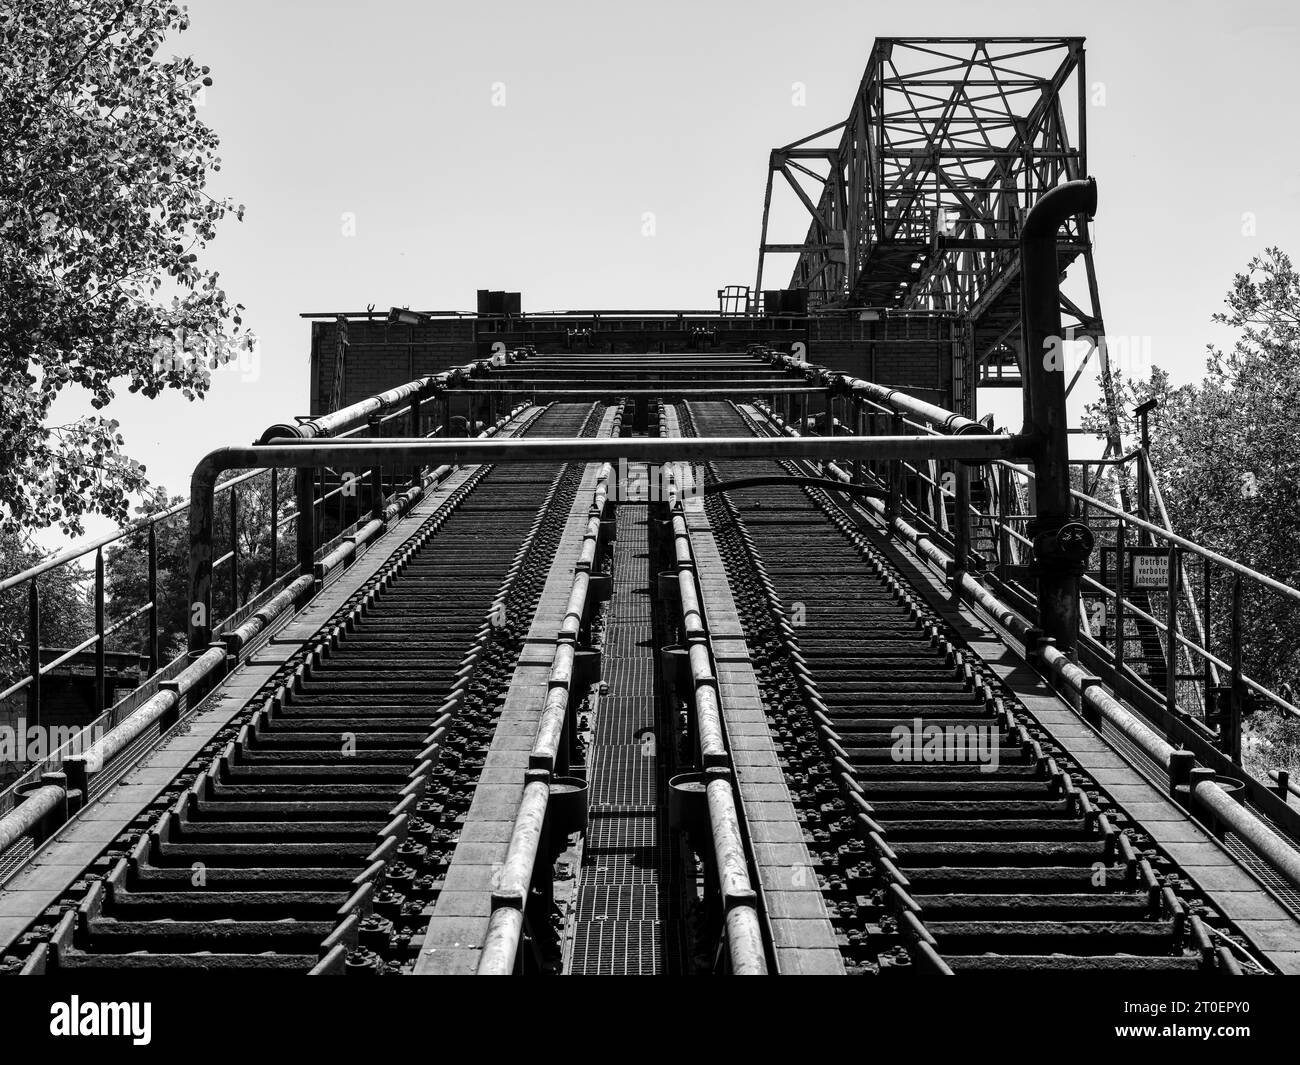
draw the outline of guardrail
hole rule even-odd
[[[1079,575],[1083,594],[1093,600],[1093,609],[1082,611],[1081,639],[1090,652],[1109,658],[1118,680],[1163,703],[1165,710],[1240,762],[1240,724],[1248,693],[1264,700],[1287,717],[1300,716],[1300,706],[1246,674],[1242,667],[1242,598],[1275,595],[1279,604],[1300,606],[1300,591],[1179,535],[1168,527],[1168,514],[1145,446],[1121,457],[1070,462],[1084,471],[1119,471],[1136,462],[1140,497],[1137,515],[1075,488],[1070,493],[1077,515],[1098,529],[1098,548],[1107,562],[1104,583],[1089,573]],[[984,510],[970,503],[970,467],[951,463],[942,474],[936,461],[925,467],[905,461],[891,471],[882,463],[871,464],[870,473],[891,486],[891,510],[908,512],[924,529],[955,549],[956,565],[982,571],[992,565],[991,579],[1006,587],[1010,597],[1031,605],[1034,591],[1021,585],[1032,577],[1024,564],[1032,555],[1032,542],[1024,527],[1034,519],[1022,503],[1036,476],[1034,470],[1007,460],[991,463],[983,483],[991,506]],[[907,431],[938,437],[955,424],[970,432],[974,423],[921,403],[908,403],[899,391],[866,385],[820,367],[804,365],[776,352],[757,349],[754,353],[825,384],[833,424],[835,400],[851,401],[859,435],[873,431],[883,417],[892,436]],[[1150,594],[1163,602],[1158,614],[1133,598],[1125,562],[1138,553],[1148,558],[1162,553],[1168,580]],[[1163,644],[1164,680],[1157,685],[1137,669],[1127,647],[1138,639],[1137,625],[1144,625]],[[983,530],[995,547],[989,558],[971,550],[972,530]],[[769,409],[769,415],[794,436],[808,433]],[[1216,633],[1227,647],[1216,654],[1209,643]],[[1167,524],[1163,527],[1143,515],[1157,510]],[[852,481],[863,481],[861,463],[854,464]],[[907,481],[917,488],[912,499],[900,487]],[[938,411],[930,417],[919,416],[925,408]]]
[[[138,689],[74,734],[62,746],[31,767],[0,794],[0,862],[12,865],[19,848],[39,846],[57,826],[74,814],[143,753],[143,748],[175,726],[245,655],[248,650],[334,576],[349,566],[363,549],[386,530],[388,523],[404,515],[423,498],[429,488],[445,479],[455,468],[450,464],[419,468],[417,481],[386,496],[377,494],[373,507],[337,537],[314,551],[310,573],[300,574],[297,567],[257,594],[219,626],[209,642],[181,655],[148,678]],[[47,787],[61,789],[60,817],[35,816],[28,804]],[[121,537],[112,534],[61,559],[50,559],[36,575],[20,574],[12,580],[33,579],[56,565],[65,564]],[[478,435],[480,439],[491,439],[525,408],[521,405]]]
[[[129,625],[143,620],[147,676],[152,677],[166,664],[160,658],[159,529],[188,511],[184,502],[57,553],[16,574],[0,580],[0,598],[12,593],[27,599],[27,673],[0,691],[0,702],[26,692],[28,725],[39,725],[43,678],[79,653],[95,650],[95,712],[108,710],[105,657],[109,640]],[[224,568],[229,577],[228,616],[209,627],[215,631],[239,623],[238,613],[283,578],[296,579],[294,571],[281,572],[280,533],[290,522],[298,525],[298,574],[308,573],[321,545],[313,538],[330,500],[338,500],[341,530],[345,499],[367,485],[373,494],[377,486],[369,471],[339,480],[334,488],[308,481],[296,487],[297,507],[283,515],[279,468],[253,468],[216,485],[214,500],[223,500],[228,512],[229,540],[225,551],[213,560],[213,570]],[[270,427],[264,437],[278,437],[351,439],[361,432],[380,437],[399,419],[408,419],[411,435],[419,435],[423,403],[442,397],[455,385],[485,371],[490,362],[478,362],[415,380],[328,415]],[[93,578],[94,633],[50,662],[41,663],[41,577],[73,566],[80,579]],[[263,586],[252,593],[241,587],[241,565],[250,559],[242,552],[239,537],[240,489],[251,490],[262,478],[269,481],[271,528],[266,546],[268,574]],[[109,621],[107,568],[114,548],[143,550],[146,555],[146,601]],[[525,357],[523,352],[506,352],[507,362]],[[425,436],[434,437],[445,431],[441,423]],[[82,562],[93,556],[91,571],[85,572]]]

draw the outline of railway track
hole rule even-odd
[[[848,965],[856,971],[964,973],[1030,971],[1233,973],[1241,971],[1235,957],[1208,929],[1224,922],[1180,877],[1177,869],[1045,732],[995,676],[910,589],[881,552],[819,488],[779,485],[709,496],[707,505],[746,630],[785,774]],[[683,432],[718,436],[746,435],[762,429],[730,402],[679,404]],[[800,473],[790,463],[729,461],[709,471],[716,480]]]
[[[86,873],[1,964],[8,971],[260,970],[377,973],[403,970],[421,934],[457,839],[493,730],[503,686],[507,685],[579,481],[581,467],[521,464],[478,469],[425,523],[414,539],[343,605],[312,644],[293,659]],[[550,406],[527,429],[530,436],[595,436],[603,406],[572,402]]]

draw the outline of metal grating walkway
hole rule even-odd
[[[590,791],[588,828],[579,883],[570,973],[577,975],[652,975],[674,970],[676,933],[670,926],[665,854],[661,844],[666,827],[660,815],[658,797],[664,784],[657,749],[656,641],[654,632],[648,536],[649,509],[635,505],[618,508],[612,587],[601,672],[606,688],[597,705],[586,760]]]

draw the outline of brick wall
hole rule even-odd
[[[808,361],[905,389],[947,407],[952,401],[953,336],[951,319],[921,316],[898,317],[868,322],[852,313],[808,319],[794,319],[777,332],[773,323],[764,331],[729,330],[721,339],[720,350],[743,350],[747,343],[757,340],[789,351],[793,342],[806,340]],[[477,324],[474,319],[435,319],[420,327],[354,319],[348,323],[349,348],[344,379],[344,406],[418,377],[490,355],[494,339],[514,346],[531,341],[543,349],[564,350],[562,333],[550,334],[541,329],[548,322],[525,320],[529,325],[502,331],[491,319]],[[333,385],[338,326],[333,320],[312,323],[310,410],[312,415],[327,411]],[[659,345],[647,343],[648,332],[632,330],[621,345],[617,333],[601,334],[602,348],[653,350]],[[665,337],[678,327],[656,323]]]
[[[947,406],[951,403],[954,336],[952,320],[938,317],[910,316],[863,322],[851,311],[843,317],[817,317],[810,321],[808,361],[883,384],[906,389],[924,399]]]
[[[348,323],[349,349],[345,365],[343,405],[348,405],[416,378],[468,362],[477,357],[473,321],[468,319],[435,320],[425,325],[417,326],[353,320]],[[332,321],[312,322],[310,406],[308,413],[314,415],[327,411],[333,386],[338,325]]]

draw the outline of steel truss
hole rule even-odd
[[[761,290],[767,254],[798,254],[788,288],[807,290],[810,308],[956,312],[964,319],[956,347],[955,390],[959,412],[974,413],[974,385],[1018,387],[1023,379],[1018,240],[1027,212],[1051,187],[1087,175],[1086,110],[1089,102],[1082,37],[878,38],[846,120],[771,151],[755,290]],[[1099,356],[1108,406],[1114,407],[1091,239],[1084,217],[1069,218],[1057,239],[1060,270],[1082,259],[1087,289],[1075,298],[1060,294],[1063,336],[1090,342],[1090,349],[1067,386],[1072,391],[1095,350]],[[803,205],[811,219],[802,243],[778,243],[768,237],[772,194],[778,175]],[[1118,424],[1113,415],[1108,450],[1118,453]]]

